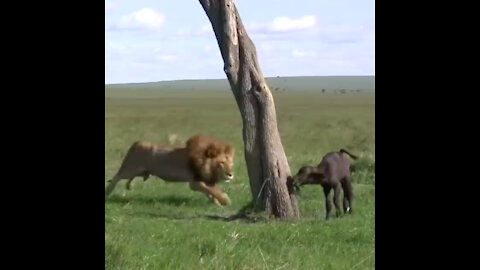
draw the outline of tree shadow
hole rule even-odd
[[[183,213],[177,213],[167,212],[167,213],[148,211],[136,211],[133,213],[129,214],[130,216],[147,218],[152,219],[159,219],[180,220],[192,220],[202,218],[202,216],[200,215],[193,215],[195,214],[190,215]]]
[[[118,247],[110,243],[105,242],[105,269],[119,269],[124,267],[126,263],[123,258],[122,254],[122,250]]]
[[[237,213],[229,215],[205,215],[204,218],[211,220],[216,220],[228,222],[235,221],[239,221],[249,223],[255,223],[267,221],[270,219],[266,216],[261,214],[262,212],[255,208],[253,202],[250,202],[241,208]]]

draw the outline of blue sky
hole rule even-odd
[[[249,35],[257,47],[257,52],[262,70],[265,76],[375,75],[375,0],[304,0],[298,1],[288,0],[236,0],[235,3]],[[114,0],[105,2],[105,83],[149,82],[167,80],[226,78],[223,69],[223,63],[214,34],[209,21],[198,0],[167,1],[135,0]]]

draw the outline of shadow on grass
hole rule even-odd
[[[202,219],[222,221],[228,222],[233,221],[241,221],[251,223],[259,222],[268,220],[268,217],[264,216],[254,209],[252,203],[249,203],[243,207],[235,214],[227,214],[223,215],[217,214],[195,215],[194,214],[190,215],[183,213],[177,213],[154,211],[136,211],[130,215],[134,216],[150,218],[163,218],[175,220],[196,219]],[[189,207],[206,207],[209,202],[207,201],[204,202],[198,199],[185,196],[173,195],[168,195],[160,197],[130,196],[123,196],[114,194],[107,199],[105,203],[109,203],[125,205],[130,203],[143,204],[149,205],[158,203],[178,207],[188,206]]]
[[[157,203],[174,206],[196,206],[202,203],[197,199],[185,196],[173,195],[169,195],[158,197],[133,196],[125,196],[113,195],[105,201],[107,203],[124,204],[132,203],[145,204],[155,204]]]
[[[112,244],[106,242],[105,245],[105,269],[119,269],[123,268],[124,265],[125,267],[125,262],[123,259],[122,252],[120,248]]]

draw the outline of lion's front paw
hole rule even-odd
[[[214,204],[218,206],[222,206],[222,205],[218,200],[218,199],[211,195],[206,196],[210,199],[208,200],[211,200]]]
[[[220,198],[220,203],[225,206],[228,205],[232,204],[231,203],[231,201],[229,197],[226,193],[223,193],[222,196],[221,200]]]

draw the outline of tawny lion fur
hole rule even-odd
[[[106,189],[106,197],[113,191],[117,183],[123,179],[127,179],[126,189],[130,189],[130,185],[134,178],[140,176],[146,181],[151,174],[169,182],[188,182],[192,190],[199,191],[203,193],[217,205],[227,205],[231,203],[228,195],[219,190],[215,185],[221,180],[231,180],[234,176],[234,147],[228,143],[203,135],[195,135],[186,142],[186,147],[182,148],[176,148],[168,146],[160,146],[149,142],[141,141],[135,142],[128,151],[117,174],[109,181],[110,183]]]

